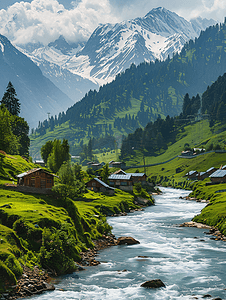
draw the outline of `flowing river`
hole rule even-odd
[[[116,246],[100,251],[97,259],[102,263],[94,267],[87,267],[86,270],[58,278],[55,284],[57,290],[30,298],[37,300],[58,299],[58,300],[85,299],[149,299],[154,300],[185,299],[203,299],[203,295],[210,294],[211,299],[219,297],[226,300],[226,242],[212,240],[210,235],[206,235],[205,230],[194,228],[179,227],[178,225],[191,220],[206,204],[181,199],[178,197],[188,195],[188,191],[166,188],[162,188],[163,194],[155,197],[156,205],[145,209],[144,211],[132,213],[124,217],[108,218],[108,222],[113,228],[113,233],[117,236],[131,236],[140,241],[139,245],[125,246]],[[161,279],[167,287],[158,289],[147,289],[139,286],[144,282],[153,279]]]

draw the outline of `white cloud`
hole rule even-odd
[[[0,33],[8,37],[13,42],[17,44],[24,44],[30,42],[39,42],[47,44],[62,35],[69,41],[75,42],[87,40],[91,33],[98,25],[100,23],[112,22],[113,23],[118,21],[118,18],[112,16],[112,9],[108,0],[83,0],[75,3],[74,8],[69,10],[65,9],[63,5],[59,4],[57,0],[34,0],[30,3],[26,2],[15,3],[6,10],[0,10],[0,17],[1,21],[0,26]]]
[[[212,18],[218,21],[223,22],[226,15],[226,0],[176,0],[172,1],[164,0],[74,0],[72,5],[70,5],[70,0],[25,0],[17,3],[16,2],[6,10],[0,10],[0,33],[6,36],[13,42],[17,44],[24,44],[30,42],[41,42],[45,45],[63,35],[68,41],[75,42],[87,40],[95,28],[101,23],[115,23],[124,20],[143,16],[148,13],[151,9],[162,6],[178,14],[188,20],[194,17]]]
[[[224,16],[226,16],[226,1],[224,0],[200,0],[202,1],[197,1],[196,5],[191,6],[190,9],[186,9],[186,10],[182,7],[177,11],[180,15],[185,16],[186,14],[188,19],[189,19],[200,16],[204,18],[210,19],[211,18],[215,19],[216,21],[223,22],[224,20]]]

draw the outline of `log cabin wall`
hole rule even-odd
[[[54,185],[54,176],[51,174],[47,173],[42,170],[41,170],[31,173],[29,173],[23,177],[23,185],[26,186],[38,188],[49,188],[51,189]]]

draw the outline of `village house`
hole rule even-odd
[[[226,170],[220,170],[220,169],[216,171],[209,176],[212,183],[226,183]]]
[[[212,167],[210,168],[205,172],[209,175],[207,176],[209,176],[214,173],[217,169],[218,168]]]
[[[108,177],[109,183],[110,186],[126,191],[133,191],[133,185],[132,176],[127,174],[125,175],[117,174],[113,174]]]
[[[87,183],[86,184],[87,189],[95,192],[101,192],[109,194],[114,194],[115,190],[116,189],[108,185],[99,179],[98,178],[94,178]]]
[[[33,163],[40,165],[41,167],[45,167],[45,163],[44,160],[35,160],[35,162]]]
[[[203,180],[208,177],[210,176],[205,172],[199,172],[197,176],[198,181],[199,180]]]
[[[204,179],[209,177],[212,173],[214,173],[217,169],[213,167],[209,168],[206,172],[199,172],[197,176],[197,179],[200,180],[204,180]]]
[[[197,171],[192,171],[194,170],[188,172],[188,174],[187,172],[185,176],[189,177],[187,178],[193,180],[197,179],[198,173]]]
[[[127,175],[131,175],[132,176],[132,180],[133,184],[140,182],[143,186],[144,185],[146,184],[147,175],[144,173],[127,173]]]
[[[193,151],[189,150],[185,151],[183,151],[181,152],[181,156],[193,156]]]
[[[112,174],[124,175],[128,174],[123,170],[121,169],[116,171]]]
[[[102,168],[105,164],[104,162],[100,163],[88,163],[86,164],[90,167],[88,168],[92,168],[95,172],[96,171]]]
[[[146,179],[147,177],[145,173],[127,173],[122,170],[120,170],[116,172],[108,177],[109,181],[109,185],[126,191],[132,191],[133,189],[133,185],[136,183],[140,182],[142,185],[146,184]]]
[[[37,168],[30,170],[21,174],[17,175],[17,185],[19,186],[23,186],[36,188],[40,188],[51,189],[54,185],[54,175],[45,170],[41,168]]]
[[[109,168],[113,168],[113,167],[122,169],[125,168],[126,164],[124,162],[120,162],[110,161],[109,164]]]

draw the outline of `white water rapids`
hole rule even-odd
[[[212,299],[218,297],[226,300],[226,242],[212,240],[210,235],[206,235],[203,229],[178,227],[178,225],[191,220],[206,204],[181,199],[178,197],[188,195],[188,191],[165,188],[161,188],[164,194],[155,197],[156,205],[147,208],[143,211],[129,214],[124,217],[108,218],[108,222],[113,228],[113,233],[117,236],[131,236],[140,241],[139,245],[125,246],[115,246],[101,251],[97,257],[101,264],[94,267],[87,267],[85,271],[78,272],[58,278],[55,284],[56,290],[42,295],[30,297],[29,299],[44,300],[54,299],[61,300],[84,299],[149,299],[153,300],[202,299],[204,295],[210,294]],[[167,287],[158,289],[147,289],[140,286],[143,282],[154,279],[161,279]]]

